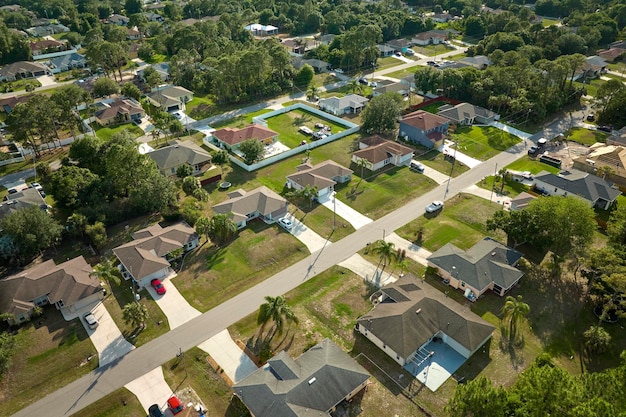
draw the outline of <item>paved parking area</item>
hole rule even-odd
[[[292,229],[288,232],[293,235],[299,240],[306,245],[310,252],[312,253],[322,248],[326,245],[331,243],[298,220],[291,214],[287,214],[285,217],[292,222]],[[282,227],[279,223],[277,227]]]
[[[202,314],[190,305],[177,289],[169,277],[161,281],[166,289],[166,293],[163,295],[158,295],[152,286],[145,287],[167,318],[171,330]]]
[[[99,355],[99,366],[103,366],[123,356],[135,348],[132,344],[127,341],[124,337],[102,302],[100,302],[91,310],[99,324],[97,328],[93,330],[88,327],[82,317],[84,313],[90,310],[88,307],[79,313],[80,319],[97,351]]]
[[[125,385],[125,387],[135,395],[140,402],[142,406],[147,412],[149,407],[154,404],[158,404],[162,410],[165,410],[167,401],[173,393],[172,389],[168,385],[165,380],[161,366],[160,366]],[[172,416],[171,411],[167,410],[166,415]]]
[[[322,205],[331,210],[331,211],[335,211],[337,215],[341,217],[352,225],[356,230],[372,222],[372,219],[368,218],[369,217],[363,215],[338,199],[336,199],[336,192],[333,192],[331,196],[327,199],[320,201]]]
[[[209,354],[219,365],[233,382],[237,383],[258,369],[254,363],[239,347],[232,339],[227,329],[226,329],[206,341],[197,346]]]

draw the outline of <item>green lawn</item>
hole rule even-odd
[[[55,160],[59,160],[66,156],[69,148],[54,148],[49,151],[41,151],[41,156],[33,161],[32,157],[28,157],[23,161],[14,163],[8,165],[0,166],[0,176],[2,176],[17,172],[31,168],[34,168],[34,164],[42,162],[46,162],[49,163]]]
[[[418,151],[414,159],[415,159],[436,170],[449,176],[452,170],[452,177],[457,177],[470,169],[467,166],[459,162],[454,162],[454,168],[453,170],[452,160],[445,158],[443,154],[435,149],[429,150],[423,147],[417,147]]]
[[[194,95],[194,98],[185,105],[187,114],[191,117],[197,120],[203,119],[209,117],[215,110],[215,104],[212,99],[209,98],[205,95]]]
[[[487,160],[501,152],[522,141],[515,136],[494,127],[474,126],[463,126],[456,129],[455,133],[450,136],[450,140],[458,142],[458,149],[465,154],[472,157],[483,161]]]
[[[607,81],[605,81],[600,79],[594,79],[585,83],[577,82],[572,83],[578,88],[584,87],[587,91],[587,95],[594,97],[596,97],[597,93],[597,89],[603,84]]]
[[[560,171],[560,169],[543,163],[531,158],[527,156],[525,156],[505,167],[508,169],[519,171],[528,171],[533,174],[537,174],[542,171],[550,172],[556,174]]]
[[[0,382],[2,394],[2,407],[0,407],[0,417],[9,416],[67,384],[97,368],[98,364],[97,352],[90,340],[80,320],[65,321],[60,312],[52,306],[45,306],[43,316],[23,325],[17,330],[16,341],[16,348],[13,353],[10,366]]]
[[[529,187],[523,183],[510,179],[505,181],[504,189],[501,188],[501,182],[497,181],[494,188],[494,176],[492,175],[485,178],[476,184],[480,187],[490,191],[494,189],[494,197],[496,197],[496,192],[500,194],[500,190],[503,190],[501,194],[508,197],[514,197],[520,194],[521,192],[528,191]]]
[[[543,18],[541,22],[542,26],[545,27],[551,26],[553,25],[557,25],[561,23],[560,20],[557,19]]]
[[[608,138],[609,134],[599,131],[595,131],[582,128],[575,127],[563,133],[569,142],[570,141],[576,142],[588,146],[590,146],[598,142],[606,143],[606,139]]]
[[[240,116],[217,123],[211,125],[211,127],[218,129],[227,127],[242,128],[247,126],[252,123],[252,119],[257,116],[273,111],[274,110],[268,109],[262,109],[255,112],[251,112]]]
[[[20,79],[15,81],[5,81],[0,84],[0,90],[3,92],[15,92],[25,90],[27,86],[31,86],[35,88],[40,87],[41,83],[35,79]]]
[[[315,114],[301,109],[297,109],[267,119],[268,127],[279,134],[278,139],[279,141],[290,148],[298,147],[302,141],[312,141],[311,136],[306,135],[298,131],[300,126],[306,126],[315,131],[319,130],[315,126],[316,123],[321,123],[330,126],[333,133],[337,133],[347,129],[347,127],[333,122],[327,119],[322,118]]]
[[[415,74],[416,70],[419,66],[417,64],[416,66],[386,74],[386,76],[394,78],[401,79],[411,75]]]
[[[440,107],[441,107],[448,104],[447,103],[441,102],[435,102],[437,103],[432,103],[419,109],[430,113],[437,114],[438,111]]]
[[[382,57],[384,58],[379,58],[377,61],[376,71],[404,64],[404,62],[398,59],[391,57]],[[374,74],[375,76],[375,71]]]
[[[143,135],[145,133],[139,127],[129,123],[120,125],[113,127],[104,127],[99,125],[99,124],[95,122],[91,125],[95,131],[97,136],[101,139],[105,141],[109,141],[114,134],[127,130],[132,134],[135,138]]]
[[[192,306],[203,312],[215,307],[230,298],[254,286],[288,266],[306,257],[309,253],[306,247],[293,236],[277,225],[268,225],[260,220],[249,222],[247,227],[239,232],[238,237],[227,245],[219,247],[209,244],[188,256],[183,270],[173,281],[180,292]]]
[[[433,45],[419,46],[414,46],[412,49],[417,53],[423,55],[436,57],[436,56],[450,51],[455,50],[455,48],[440,44]]]
[[[116,417],[120,416],[129,417],[145,417],[146,413],[136,396],[125,388],[120,388],[101,399],[78,412],[72,415],[72,417]]]
[[[418,244],[431,251],[435,251],[446,244],[451,243],[462,249],[468,249],[486,236],[491,236],[502,242],[506,242],[506,236],[501,232],[490,232],[486,229],[485,222],[497,211],[501,209],[501,205],[473,195],[461,194],[446,202],[441,212],[433,216],[421,216],[396,231],[402,237]],[[421,242],[417,242],[417,231],[423,227],[423,236]]]

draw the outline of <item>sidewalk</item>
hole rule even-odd
[[[458,161],[464,164],[470,168],[470,169],[475,167],[482,163],[482,161],[476,159],[464,154],[457,150],[449,148],[455,143],[451,141],[446,141],[445,144],[437,148],[438,152],[446,153],[453,156]]]

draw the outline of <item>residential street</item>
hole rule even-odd
[[[332,244],[330,248],[323,248],[254,287],[226,301],[220,305],[140,347],[107,366],[102,367],[75,381],[15,414],[24,417],[36,415],[68,416],[105,396],[176,356],[180,348],[184,351],[200,344],[249,314],[254,313],[263,302],[266,295],[275,296],[283,294],[298,286],[304,281],[345,260],[369,243],[376,241],[424,213],[424,207],[434,200],[441,200],[446,196],[451,197],[492,173],[495,165],[506,166],[526,153],[523,142],[447,183],[440,186],[376,221],[365,225],[354,233],[339,241]],[[543,137],[542,132],[533,137]]]

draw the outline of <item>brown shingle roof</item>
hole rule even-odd
[[[258,212],[264,216],[282,210],[287,210],[288,202],[282,197],[265,186],[262,186],[249,192],[239,189],[229,194],[229,200],[211,207],[215,213],[232,213],[234,221],[237,223],[246,219],[248,214]]]
[[[230,145],[234,145],[242,142],[248,139],[256,139],[262,141],[273,137],[278,134],[270,129],[269,129],[257,124],[253,124],[241,129],[233,128],[225,128],[217,130],[212,134],[221,141]]]
[[[308,164],[304,164],[297,167],[298,172],[287,177],[289,180],[302,186],[317,186],[318,189],[322,189],[337,184],[332,178],[353,174],[353,171],[331,160],[328,160],[314,166]]]
[[[386,140],[378,136],[374,136],[360,141],[362,143],[376,143],[353,153],[357,157],[365,159],[373,164],[383,161],[389,157],[389,155],[405,155],[413,153],[413,149],[398,143]]]
[[[401,119],[401,122],[406,124],[420,129],[424,131],[428,131],[436,128],[447,123],[448,123],[448,119],[422,110],[417,111],[406,115]]]
[[[132,115],[145,113],[142,107],[134,104],[129,100],[125,99],[121,99],[110,103],[108,107],[97,112],[96,111],[95,118],[105,121],[114,118],[119,114],[127,114]]]

